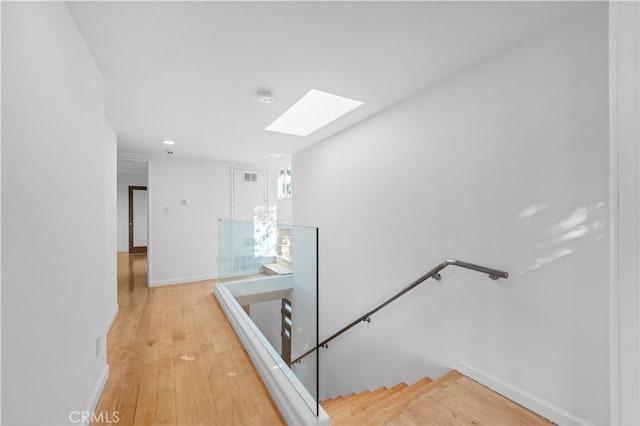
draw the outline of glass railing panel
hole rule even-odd
[[[293,381],[304,388],[298,390],[301,396],[309,396],[308,406],[318,416],[318,360],[315,351],[292,366],[291,361],[318,345],[318,278],[317,228],[275,224],[219,220],[219,250],[218,263],[221,280],[244,309],[253,323],[272,348],[271,355]]]
[[[294,360],[306,352],[318,347],[318,255],[317,251],[318,237],[318,228],[294,226],[291,228],[292,246],[293,270],[292,278],[293,288],[291,295],[292,315],[292,326],[291,359]],[[305,386],[316,402],[318,401],[318,351],[315,350],[300,361],[291,366],[292,371]],[[318,407],[316,403],[316,416]]]
[[[262,265],[275,259],[275,238],[276,228],[275,224],[260,222],[252,222],[220,220],[218,246],[219,250],[218,261],[219,277],[226,278],[245,276],[249,276],[262,273]]]

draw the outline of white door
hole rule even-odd
[[[237,169],[233,169],[232,219],[238,221],[253,222],[257,219],[262,220],[268,212],[267,177],[267,172],[259,170]]]
[[[233,252],[238,253],[245,253],[254,257],[264,255],[265,248],[270,244],[269,237],[269,222],[267,179],[267,172],[262,170],[238,169],[233,169],[232,197],[233,243]]]

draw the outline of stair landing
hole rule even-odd
[[[380,388],[373,391],[366,391],[320,402],[331,418],[331,425],[519,425],[553,425],[548,420],[496,393],[454,370],[436,380],[432,380],[426,377],[409,386],[403,383],[390,388]]]

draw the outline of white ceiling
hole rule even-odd
[[[462,69],[588,8],[587,2],[193,2],[69,2],[69,7],[105,78],[107,114],[118,134],[119,155],[150,159],[164,154],[161,139],[176,140],[175,156],[246,162],[258,161],[271,154],[293,153],[371,116]],[[310,136],[302,137],[267,132],[263,129],[312,87],[365,102],[363,106]],[[267,105],[257,102],[257,91],[262,88],[273,89],[275,102]]]

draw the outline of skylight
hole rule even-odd
[[[314,89],[312,89],[300,99],[264,130],[302,136],[307,136],[353,110],[363,104],[363,102],[351,99]]]

